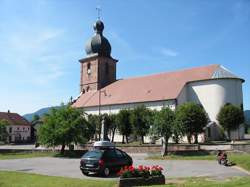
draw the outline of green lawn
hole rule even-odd
[[[250,181],[250,177],[235,177],[233,178],[232,178],[224,180],[216,180],[209,178],[192,178],[174,179],[169,179],[168,184],[164,185],[158,185],[154,187],[249,187]]]
[[[0,187],[58,187],[97,187],[101,186],[102,187],[117,187],[117,181],[101,180],[96,180],[76,179],[61,177],[48,176],[35,174],[31,174],[18,172],[0,171]],[[167,179],[167,185],[159,185],[155,187],[212,187],[216,186],[225,187],[248,187],[250,183],[250,177],[235,177],[230,179],[222,180],[216,180],[209,178],[189,178],[171,179]]]
[[[0,160],[13,159],[27,158],[40,157],[48,157],[55,156],[59,153],[49,152],[22,152],[18,153],[0,153]]]
[[[97,186],[106,187],[112,187],[116,186],[116,181],[100,180],[101,181],[93,180],[74,179],[70,178],[49,176],[34,174],[30,174],[18,172],[14,172],[0,171],[0,187],[99,187]]]
[[[146,159],[167,160],[214,160],[216,159],[216,155],[209,154],[205,154],[197,152],[197,153],[190,154],[176,155],[173,154],[168,156],[163,157],[159,156],[161,155],[151,156]],[[250,154],[241,154],[229,153],[228,156],[229,160],[236,164],[236,165],[241,167],[249,171],[250,171]]]

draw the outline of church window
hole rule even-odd
[[[87,74],[90,74],[91,72],[91,64],[89,62],[87,65]]]

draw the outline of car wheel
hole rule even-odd
[[[110,173],[110,172],[109,168],[105,167],[103,171],[103,175],[106,177],[108,177]]]
[[[83,171],[82,169],[82,173],[87,176],[90,174],[86,171]]]

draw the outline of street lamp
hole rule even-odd
[[[101,125],[101,139],[102,141],[109,140],[107,136],[107,132],[104,121],[102,118],[101,113],[101,93],[104,93],[104,96],[107,96],[106,91],[107,90],[99,90],[99,102],[98,106],[99,116],[99,120],[101,121],[99,121]]]

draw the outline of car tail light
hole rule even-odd
[[[100,167],[103,167],[104,165],[104,160],[99,160],[98,162]]]
[[[84,160],[81,160],[80,163],[82,166],[84,164]]]

